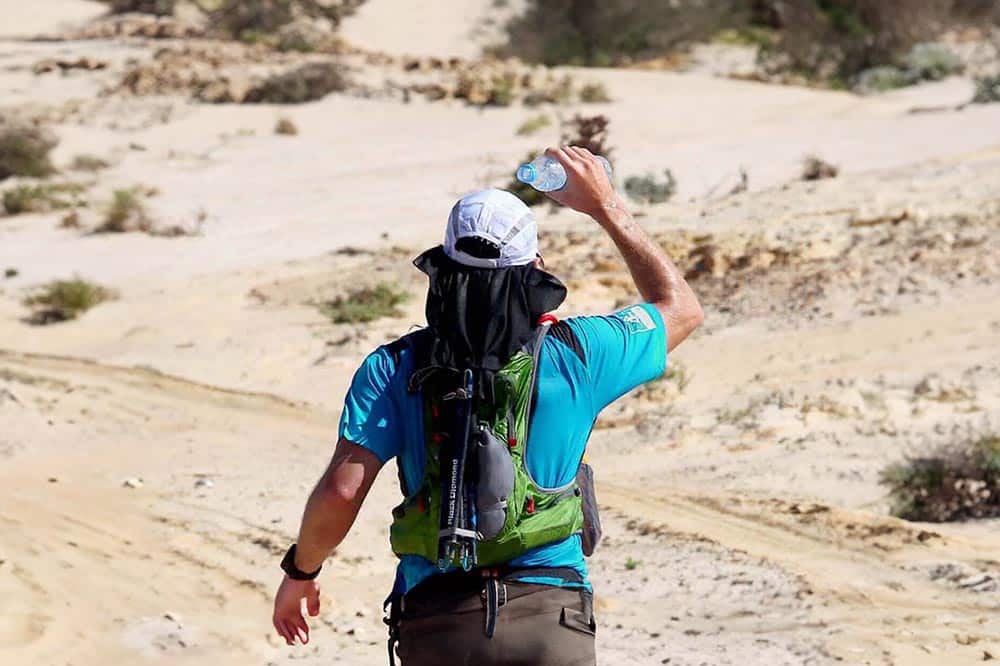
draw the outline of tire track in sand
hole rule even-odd
[[[735,497],[701,496],[675,492],[638,493],[620,484],[604,483],[599,489],[601,502],[637,519],[653,531],[665,535],[668,531],[691,534],[764,559],[802,577],[816,594],[816,618],[838,631],[827,649],[846,663],[908,666],[982,663],[985,652],[1000,655],[1000,621],[997,617],[998,602],[995,595],[955,590],[931,580],[925,568],[932,562],[959,561],[976,566],[984,563],[995,566],[1000,549],[1000,535],[977,539],[943,535],[899,520],[817,505],[800,505],[778,500],[748,500]]]

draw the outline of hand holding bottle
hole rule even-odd
[[[616,207],[621,205],[610,179],[606,160],[592,154],[588,149],[575,146],[556,147],[545,150],[545,155],[559,161],[566,174],[566,184],[562,187],[545,193],[559,203],[595,218],[609,207]]]

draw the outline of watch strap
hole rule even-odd
[[[303,581],[316,579],[322,568],[322,565],[313,572],[305,572],[299,569],[295,564],[295,556],[297,548],[297,544],[292,544],[281,561],[281,568],[290,579]]]

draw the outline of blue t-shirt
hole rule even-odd
[[[659,311],[650,304],[632,306],[610,315],[575,317],[565,321],[578,342],[578,351],[551,333],[546,336],[539,356],[537,397],[527,440],[526,459],[531,477],[544,488],[562,487],[574,480],[595,420],[603,408],[636,386],[661,376],[666,366],[666,332]],[[370,353],[356,373],[346,397],[340,427],[340,436],[374,453],[384,463],[396,457],[408,487],[417,489],[421,484],[425,455],[421,397],[407,391],[406,382],[413,369],[413,360],[407,347],[398,354],[398,365],[389,349],[383,346]],[[580,535],[532,549],[509,563],[513,567],[564,567],[576,570],[589,588]],[[417,555],[402,556],[397,572],[395,592],[404,593],[429,576],[438,572],[436,564]],[[559,578],[534,579],[530,582],[560,584]]]

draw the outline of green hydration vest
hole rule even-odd
[[[485,567],[503,564],[536,547],[559,541],[581,531],[584,521],[579,488],[575,480],[563,487],[551,489],[541,488],[531,477],[526,464],[526,448],[530,416],[536,389],[536,373],[541,346],[548,328],[546,324],[539,327],[538,333],[493,376],[492,404],[477,404],[474,409],[478,431],[470,442],[468,464],[472,466],[476,493],[477,566]],[[441,441],[450,434],[444,431],[442,398],[424,389],[425,460],[423,477],[418,488],[408,489],[400,467],[400,483],[405,500],[394,509],[390,535],[391,546],[397,556],[418,555],[432,562],[438,561],[439,525],[442,500],[439,452]],[[454,557],[451,564],[461,565]]]

